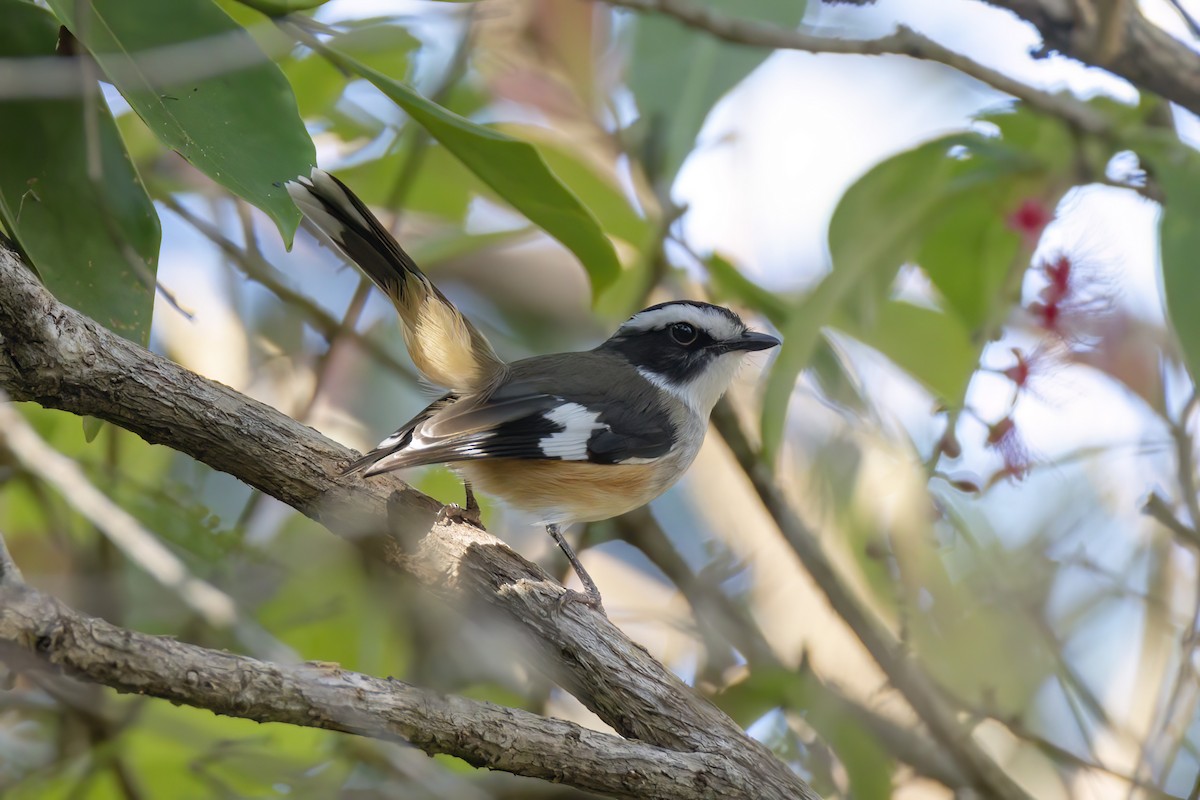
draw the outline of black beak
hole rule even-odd
[[[768,334],[752,331],[747,331],[738,338],[720,342],[717,346],[721,352],[742,351],[748,352],[768,349],[780,345],[780,340]]]

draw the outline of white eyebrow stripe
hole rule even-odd
[[[707,308],[686,303],[674,303],[663,307],[637,313],[621,326],[620,332],[643,332],[658,329],[676,322],[686,322],[707,333],[716,339],[727,339],[740,336],[746,327],[724,313]]]
[[[540,439],[538,443],[539,449],[548,457],[574,461],[588,460],[587,445],[594,431],[608,429],[607,425],[599,421],[597,412],[577,403],[566,402],[544,412],[543,417],[563,427],[562,431],[555,432]]]

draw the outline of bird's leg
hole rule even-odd
[[[472,517],[477,520],[481,520],[481,510],[473,491],[470,482],[464,479],[463,483],[465,495],[465,502],[464,511],[467,516]]]
[[[562,535],[558,524],[546,524],[547,531],[555,541],[563,552],[585,588],[585,593],[581,594],[568,589],[562,598],[563,602],[570,600],[580,602],[604,614],[601,596],[596,584],[590,576],[573,550]]]
[[[461,507],[456,504],[448,504],[444,505],[438,516],[439,521],[448,520],[469,524],[482,529],[481,512],[480,507],[469,482],[464,478],[463,482],[465,494],[465,505]]]

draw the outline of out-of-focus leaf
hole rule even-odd
[[[1022,244],[1020,235],[1005,222],[1005,212],[1012,204],[1008,201],[1014,193],[1014,181],[997,181],[992,184],[979,187],[959,199],[936,228],[924,241],[917,256],[917,261],[941,293],[947,309],[969,330],[978,330],[986,323],[1013,268]],[[1003,302],[1006,306],[1018,298],[1006,297]]]
[[[1001,142],[972,134],[950,134],[892,157],[873,168],[846,191],[831,220],[829,236],[832,272],[792,311],[783,332],[783,344],[768,383],[764,401],[763,430],[764,452],[770,461],[782,437],[787,406],[798,373],[808,364],[822,328],[835,318],[855,336],[864,335],[880,322],[899,266],[916,257],[925,238],[937,230],[963,196],[970,196],[980,187],[1023,173],[1037,172],[1039,161]],[[972,264],[959,265],[960,269],[972,269]]]
[[[984,542],[980,548],[958,553],[952,575],[942,554],[930,548],[926,540],[914,537],[893,539],[895,556],[905,577],[910,607],[922,607],[921,613],[907,616],[914,648],[933,675],[970,703],[985,703],[1001,713],[1019,713],[1056,669],[1052,641],[1030,633],[1036,631],[1054,585],[1055,565],[1044,556],[1044,542],[1037,541],[1016,550],[995,542]]]
[[[84,416],[82,419],[82,425],[85,438],[88,443],[92,443],[102,430],[104,425],[104,421],[90,416]]]
[[[336,63],[368,80],[402,108],[469,169],[515,208],[573,252],[585,267],[595,294],[613,282],[620,272],[620,265],[612,243],[603,232],[596,218],[556,176],[532,144],[511,138],[493,129],[476,124],[430,101],[403,84],[399,83],[334,49],[321,47]]]
[[[214,715],[206,710],[174,706],[163,700],[150,700],[138,716],[138,723],[122,735],[123,759],[149,797],[198,797],[228,796],[244,798],[282,796],[309,798],[336,796],[347,778],[348,765],[328,757],[332,734],[311,728],[283,725],[263,725],[247,720]]]
[[[329,0],[240,0],[238,1],[269,16],[280,16],[295,12],[313,9],[325,4]]]
[[[803,669],[797,672],[758,667],[744,680],[713,698],[719,707],[744,727],[776,707],[803,712],[807,723],[815,729],[823,742],[833,748],[851,780],[853,797],[885,799],[891,796],[891,775],[893,764],[871,733],[845,712],[844,706],[829,697],[821,684],[813,682],[811,673]]]
[[[956,316],[898,300],[892,300],[881,305],[872,325],[865,327],[852,324],[844,325],[835,320],[833,324],[883,354],[940,398],[950,400],[961,398],[978,363],[979,349],[968,330]]]
[[[433,214],[452,222],[464,222],[472,198],[477,191],[485,188],[473,174],[442,145],[431,145],[421,152],[420,168],[401,198],[405,210],[414,210]],[[365,202],[374,207],[393,208],[398,181],[406,168],[407,159],[411,157],[411,150],[405,148],[382,157],[337,170],[337,175]]]
[[[707,32],[691,29],[663,15],[636,14],[633,49],[628,69],[629,83],[640,113],[639,127],[645,166],[654,180],[667,184],[671,182],[691,151],[707,116],[718,101],[763,62],[772,51],[722,42]],[[804,14],[807,3],[801,0],[706,0],[702,4],[713,11],[743,19],[765,22],[787,27],[797,26]]]
[[[438,237],[426,237],[407,250],[418,264],[425,266],[463,257],[486,249],[508,245],[527,237],[533,230],[532,226],[519,229],[499,231],[490,233],[473,235],[458,232]]]
[[[774,325],[782,327],[787,320],[790,310],[785,300],[778,295],[758,285],[744,275],[730,262],[721,255],[714,253],[705,260],[712,284],[718,298],[735,300],[750,307],[766,316]]]
[[[635,210],[625,192],[613,177],[604,175],[598,168],[587,161],[586,155],[574,153],[560,140],[555,140],[547,129],[524,125],[503,125],[500,130],[535,145],[550,168],[568,188],[572,190],[595,216],[606,232],[638,248],[643,247],[653,232],[652,224]]]
[[[158,216],[125,153],[115,123],[98,92],[86,102],[78,98],[13,100],[0,103],[0,217],[52,292],[65,302],[129,339],[144,345],[148,342],[160,235]],[[20,0],[0,0],[0,56],[13,58],[53,56],[59,26],[47,11]],[[88,179],[92,168],[97,172],[97,180]]]
[[[413,54],[421,43],[402,26],[372,19],[357,22],[353,28],[330,39],[329,45],[396,80],[407,80],[411,71]],[[306,55],[284,61],[281,65],[294,90],[300,114],[306,119],[327,114],[342,95],[352,78],[329,62],[323,55],[309,51]]]
[[[1149,167],[1153,178],[1163,190],[1164,200],[1160,223],[1160,251],[1163,292],[1168,315],[1181,347],[1186,365],[1194,380],[1200,380],[1200,316],[1195,308],[1200,294],[1200,271],[1195,263],[1200,250],[1200,154],[1179,142],[1170,134],[1146,136],[1138,145],[1138,154]]]
[[[56,15],[88,49],[108,78],[164,144],[178,152],[209,177],[272,216],[285,240],[290,242],[300,215],[281,184],[308,171],[316,160],[312,142],[298,114],[290,85],[277,66],[266,57],[243,28],[209,0],[93,0],[82,5],[73,0],[48,0]]]
[[[1037,200],[1050,214],[1066,187],[1075,144],[1065,126],[1057,119],[1025,109],[983,116],[983,120],[998,126],[1002,142],[985,150],[985,158],[965,161],[960,168],[964,174],[982,169],[992,178],[963,189],[926,234],[916,259],[941,293],[948,311],[956,313],[970,331],[981,329],[999,315],[1004,317],[1017,297],[1026,263],[1018,260],[1023,246],[1022,233],[1014,228],[1010,218],[1022,201]]]
[[[809,363],[811,374],[824,397],[831,402],[856,411],[864,411],[866,407],[859,382],[851,372],[848,365],[830,341],[828,335],[818,338]]]
[[[386,635],[396,623],[394,608],[373,595],[354,550],[307,519],[295,515],[286,522],[268,553],[280,567],[284,581],[258,611],[259,622],[305,658],[336,662],[350,669],[375,674],[402,674],[409,657],[406,637]]]

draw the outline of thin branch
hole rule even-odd
[[[1180,0],[1167,0],[1187,26],[1192,36],[1200,38],[1200,23],[1198,23],[1196,17],[1186,8]]]
[[[462,697],[443,695],[390,679],[380,679],[344,670],[332,663],[276,664],[123,629],[80,613],[30,587],[8,582],[0,585],[0,654],[22,669],[53,667],[71,676],[126,692],[157,697],[232,717],[326,729],[411,744],[430,754],[452,754],[474,765],[560,782],[618,797],[675,799],[742,798],[754,793],[753,776],[738,772],[725,754],[681,753],[591,730],[568,722]]]
[[[871,40],[836,39],[768,23],[728,16],[688,0],[604,0],[608,5],[667,16],[682,24],[705,32],[724,41],[751,46],[812,53],[845,54],[871,56],[896,55],[943,64],[1025,102],[1034,108],[1062,119],[1084,132],[1100,135],[1111,127],[1105,117],[1086,104],[1067,94],[1053,94],[1035,88],[946,47],[902,24],[891,34]]]

